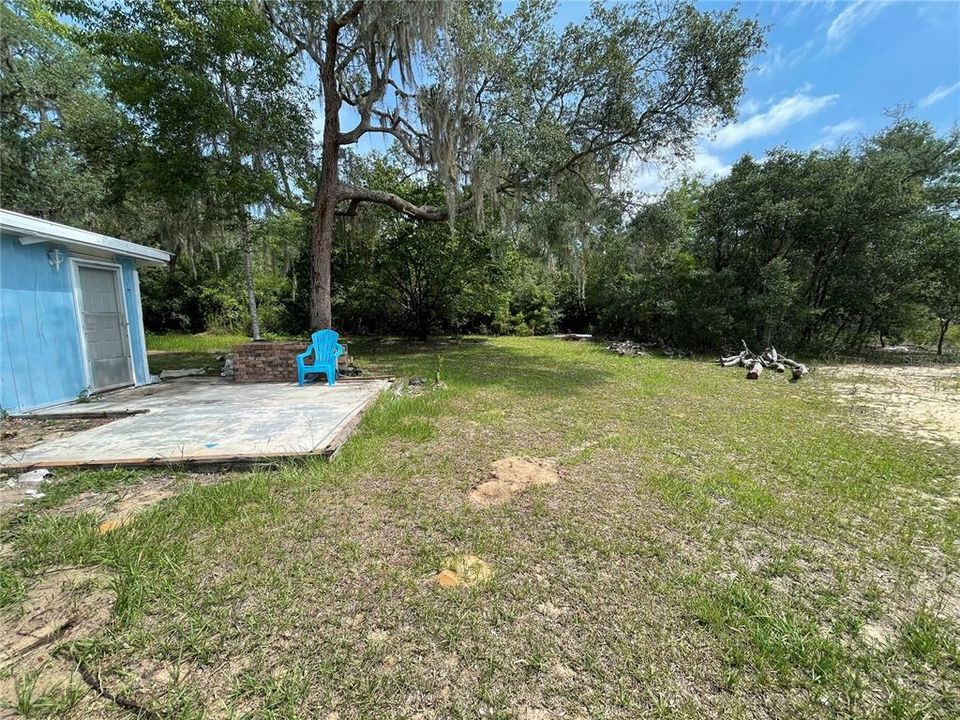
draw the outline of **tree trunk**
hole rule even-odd
[[[253,247],[250,237],[248,220],[244,218],[244,265],[248,306],[251,322],[251,334],[254,341],[260,340],[260,329],[257,304],[254,289],[253,264]]]
[[[340,139],[340,110],[343,103],[337,86],[336,73],[339,27],[334,20],[326,27],[325,38],[326,51],[323,65],[320,69],[320,80],[324,104],[324,122],[320,174],[317,182],[311,231],[310,280],[310,321],[313,330],[332,327],[331,290],[331,269],[332,247],[336,208],[339,198],[338,170]]]
[[[944,339],[950,325],[951,321],[948,317],[947,319],[939,319],[940,326],[940,330],[937,347],[937,355],[940,356],[942,355]]]
[[[310,278],[310,321],[312,330],[332,328],[331,288],[331,261],[336,199],[336,164],[331,162],[333,177],[332,182],[322,178],[317,189],[311,232]],[[328,171],[326,158],[323,164],[322,176],[326,176]]]

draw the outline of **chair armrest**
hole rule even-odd
[[[309,358],[312,353],[313,355],[314,349],[312,344],[305,352],[301,353],[296,356],[297,360],[305,360]]]
[[[334,352],[334,358],[338,357],[344,353],[344,349],[342,345],[338,343],[335,345]]]

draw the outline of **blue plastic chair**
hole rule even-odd
[[[344,351],[343,347],[338,342],[338,333],[331,329],[323,329],[312,334],[312,343],[305,352],[298,355],[296,359],[297,364],[298,382],[300,386],[304,385],[306,374],[326,374],[329,386],[336,385],[337,361]],[[306,362],[311,356],[315,356],[311,365]]]

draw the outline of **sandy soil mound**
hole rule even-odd
[[[458,587],[462,585],[467,586],[481,585],[489,582],[493,575],[492,567],[485,561],[474,555],[464,555],[446,558],[439,573],[436,577],[436,581],[441,587],[448,588]]]
[[[888,431],[892,428],[922,440],[960,444],[960,368],[953,366],[896,367],[861,365],[844,365],[820,368],[820,372],[832,376],[835,395],[840,402],[851,405],[863,410],[863,424],[868,429],[880,432]]]
[[[507,457],[492,463],[491,479],[482,483],[472,490],[468,497],[471,502],[479,506],[492,506],[507,503],[515,496],[524,492],[531,487],[554,484],[559,481],[560,475],[554,463],[547,460],[519,457]]]
[[[110,576],[99,568],[68,568],[44,574],[29,590],[21,606],[7,609],[0,617],[0,697],[9,702],[15,699],[17,682],[24,683],[34,673],[38,674],[34,691],[35,697],[58,686],[61,691],[84,682],[71,663],[52,654],[61,643],[97,636],[110,623],[115,599]]]

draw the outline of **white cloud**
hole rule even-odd
[[[717,131],[713,144],[720,148],[730,148],[752,138],[768,136],[779,132],[796,122],[819,112],[835,101],[839,96],[835,94],[819,96],[810,96],[805,88],[774,104],[766,111],[753,114],[745,120],[724,127]]]
[[[811,39],[802,45],[786,52],[781,46],[772,46],[751,69],[760,77],[775,75],[781,70],[795,67],[804,60],[813,48],[815,44]]]
[[[835,4],[835,0],[788,0],[785,2],[778,3],[777,6],[783,6],[787,10],[782,23],[788,26],[793,24],[802,16],[807,14],[809,10],[815,12],[830,12]]]
[[[939,86],[923,98],[918,103],[919,107],[924,108],[928,107],[944,99],[960,89],[960,80],[952,85],[948,86]]]
[[[860,121],[853,119],[850,119],[836,124],[824,126],[822,129],[823,136],[813,145],[813,149],[827,149],[835,147],[838,143],[857,131],[862,127]]]
[[[668,185],[669,181],[660,167],[648,164],[643,165],[631,164],[622,173],[618,189],[641,194],[657,195]]]
[[[829,135],[845,135],[854,132],[860,128],[860,122],[854,119],[850,119],[840,123],[823,127],[823,132]]]
[[[703,176],[708,180],[728,175],[732,167],[718,156],[699,144],[692,159],[680,162],[665,164],[649,164],[631,163],[623,172],[620,183],[620,189],[648,195],[657,195],[684,176]]]
[[[845,8],[831,23],[827,31],[827,50],[834,53],[844,47],[853,35],[872,20],[890,0],[857,0]]]
[[[698,147],[694,159],[684,167],[687,174],[701,174],[705,176],[709,179],[716,177],[723,177],[729,174],[732,166],[726,163],[717,155],[712,153],[701,147]]]

